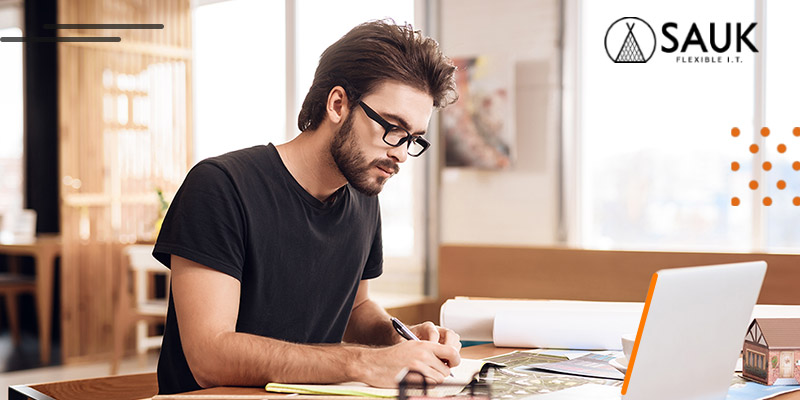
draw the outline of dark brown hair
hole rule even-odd
[[[324,119],[325,107],[330,90],[338,85],[345,89],[352,109],[362,97],[370,92],[382,81],[391,80],[403,83],[428,93],[433,97],[433,106],[441,108],[453,103],[457,98],[454,76],[455,68],[450,60],[442,54],[436,41],[422,35],[420,31],[414,31],[410,25],[397,25],[391,20],[365,22],[355,27],[322,53],[311,88],[304,100],[298,119],[298,126],[301,131],[316,129]]]

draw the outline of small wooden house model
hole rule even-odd
[[[753,320],[748,329],[743,346],[743,376],[748,379],[768,385],[795,385],[800,383],[800,318],[758,318]]]

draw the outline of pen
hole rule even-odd
[[[393,326],[399,335],[407,340],[414,341],[420,341],[420,339],[404,324],[396,318],[392,316],[391,321]],[[450,377],[454,377],[454,376],[451,370]]]

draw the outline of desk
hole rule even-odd
[[[23,256],[30,256],[34,258],[35,270],[37,319],[39,331],[40,359],[43,365],[49,365],[51,353],[51,330],[53,295],[53,279],[56,258],[61,252],[61,237],[56,235],[41,235],[31,242],[9,243],[0,242],[0,254],[10,255],[10,262],[13,266],[17,261],[14,257]]]
[[[127,375],[92,379],[28,385],[9,386],[9,400],[29,399],[40,400],[50,400],[54,399],[63,400],[98,400],[113,399],[124,400],[149,399],[156,395],[157,389],[157,381],[155,372],[150,374]],[[262,387],[251,388],[239,387],[217,387],[173,395],[155,396],[157,400],[170,400],[219,399],[282,399],[287,395],[266,393]],[[502,354],[521,349],[511,348],[497,348],[489,344],[464,348],[461,352],[462,357],[475,359],[489,357]],[[291,400],[327,400],[334,399],[338,400],[355,399],[347,396],[291,396]],[[794,392],[774,397],[779,400],[800,400],[800,392]]]

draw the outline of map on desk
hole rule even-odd
[[[758,400],[771,398],[780,394],[800,390],[800,385],[790,386],[769,386],[746,380],[737,375],[733,379],[732,383],[727,395],[726,400]]]
[[[581,376],[560,374],[539,369],[534,370],[527,367],[533,364],[554,364],[566,362],[569,357],[559,356],[557,351],[541,350],[517,351],[484,360],[505,364],[507,368],[491,369],[480,379],[491,384],[491,400],[516,400],[531,397],[531,399],[597,399],[606,398],[619,400],[622,381],[614,379],[593,378]],[[745,380],[734,374],[726,400],[758,400],[767,399],[783,393],[800,390],[800,386],[766,386]]]
[[[488,361],[505,364],[508,368],[494,369],[488,370],[486,376],[480,379],[491,384],[491,399],[515,400],[535,395],[551,393],[587,384],[621,387],[623,381],[561,374],[538,370],[532,370],[525,368],[531,364],[554,363],[566,361],[568,357],[545,354],[539,354],[535,351],[517,351],[502,355],[484,359]]]
[[[623,380],[626,376],[608,363],[617,356],[613,355],[591,353],[581,357],[564,361],[543,363],[528,365],[523,369],[547,371],[571,375],[619,380]]]

